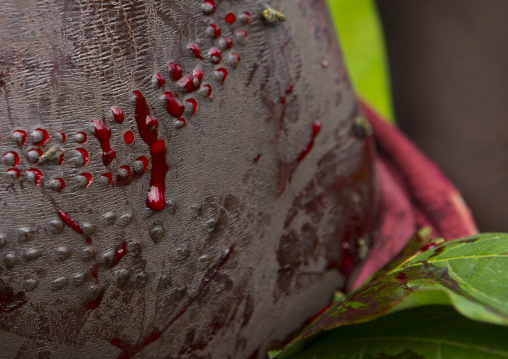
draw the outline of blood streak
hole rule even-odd
[[[111,107],[111,111],[116,122],[118,123],[122,123],[124,120],[124,116],[123,112],[120,107],[116,106],[112,106],[114,107]]]
[[[220,37],[221,32],[220,28],[215,24],[211,24],[210,27],[213,31],[213,37],[214,39],[218,37],[219,35]]]
[[[110,145],[111,129],[105,125],[102,121],[98,120],[93,120],[92,123],[94,124],[95,128],[94,136],[98,139],[101,146],[102,152],[103,150],[102,156],[103,162],[106,167],[112,162],[112,160],[116,158],[116,152],[112,149]]]
[[[218,64],[221,60],[221,54],[220,50],[216,48],[213,48],[209,50],[209,55],[212,63],[214,64]]]
[[[59,218],[60,217],[63,221],[64,223],[70,227],[75,231],[80,234],[84,234],[84,232],[77,222],[73,221],[66,212],[60,211],[58,211]]]
[[[162,96],[164,100],[165,98],[167,111],[172,117],[178,118],[181,117],[183,113],[185,108],[182,102],[175,96],[170,92],[164,92]]]
[[[108,179],[108,185],[111,185],[112,181],[112,174],[110,173],[105,173],[100,175],[102,176],[100,177],[104,177]]]
[[[152,160],[150,187],[147,195],[146,206],[154,211],[161,211],[166,207],[165,194],[165,180],[169,167],[166,161],[166,155],[165,142],[162,140],[158,140],[157,128],[153,125],[153,121],[147,119],[151,119],[150,110],[143,96],[140,91],[134,91],[133,94],[136,99],[135,118],[138,130],[142,139],[149,147]]]
[[[192,74],[187,75],[180,80],[179,83],[184,87],[187,92],[192,92],[196,90],[200,87],[203,76],[203,74],[201,70],[197,69],[195,69]]]
[[[187,311],[199,298],[207,287],[217,276],[221,268],[227,263],[235,248],[233,243],[223,254],[217,263],[206,272],[201,282],[194,295],[188,299],[176,314],[176,315],[171,318],[162,329],[155,329],[148,335],[133,345],[118,338],[114,338],[109,341],[111,344],[121,349],[122,351],[117,358],[120,359],[126,359],[131,358],[148,346],[160,338],[164,332],[165,332],[179,319],[184,315]]]
[[[155,211],[162,211],[166,206],[164,194],[165,190],[165,180],[166,174],[169,169],[169,167],[166,162],[166,156],[165,143],[163,140],[159,140],[150,146],[150,152],[152,159],[150,186],[146,201],[147,207]]]
[[[86,189],[91,183],[92,181],[92,175],[89,173],[84,173],[80,174],[80,175],[86,178],[87,182],[85,186]]]
[[[320,131],[322,126],[320,122],[318,121],[314,121],[312,127],[312,134],[311,139],[304,150],[300,153],[297,159],[298,162],[301,162],[307,155],[312,149],[314,145],[314,141],[316,137]]]

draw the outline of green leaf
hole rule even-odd
[[[472,319],[495,324],[508,325],[508,234],[484,234],[441,244],[409,257],[406,251],[399,261],[400,266],[385,268],[368,283],[347,296],[344,300],[331,306],[283,350],[284,354],[298,351],[307,340],[311,340],[315,335],[323,330],[330,330],[342,326],[368,322],[392,311],[424,305],[439,304],[451,304],[462,314]]]
[[[449,306],[428,306],[420,308],[414,308],[390,314],[368,323],[338,328],[323,335],[303,348],[299,353],[290,357],[294,359],[347,359],[358,358],[369,359],[382,358],[415,359],[419,358],[432,359],[451,358],[470,359],[481,359],[508,358],[508,328],[500,326],[473,321],[462,316]],[[289,356],[279,356],[284,359]]]

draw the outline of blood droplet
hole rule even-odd
[[[165,82],[165,81],[161,74],[159,73],[155,73],[153,77],[157,82],[158,87],[160,88],[164,86]]]
[[[227,15],[226,13],[225,20],[228,24],[232,24],[235,20],[235,15],[232,13],[228,13]]]
[[[210,33],[214,35],[213,36],[214,39],[220,36],[221,32],[220,28],[216,24],[212,24],[208,27],[211,29]]]
[[[111,129],[105,125],[102,121],[98,120],[93,120],[92,123],[94,124],[95,128],[94,136],[98,139],[103,153],[102,154],[103,164],[107,167],[112,161],[112,160],[116,158],[116,152],[112,149],[110,145]]]
[[[33,168],[26,171],[29,175],[33,176],[35,185],[38,186],[40,185],[42,177],[42,174],[40,170]]]
[[[83,173],[79,175],[82,176],[87,180],[85,187],[86,188],[91,184],[92,180],[92,175],[89,173]]]
[[[124,119],[124,115],[123,112],[120,107],[116,106],[112,106],[114,107],[111,107],[111,111],[116,122],[119,123],[123,123]]]
[[[116,249],[115,252],[113,261],[111,265],[112,268],[116,266],[120,261],[127,253],[127,243],[128,242],[124,241],[121,246],[121,247]]]
[[[228,73],[226,69],[224,68],[220,68],[215,70],[222,82],[224,82],[226,79],[228,75]]]
[[[230,39],[227,37],[223,37],[223,39],[226,45],[226,49],[230,49],[232,47],[232,43],[231,39]]]
[[[110,173],[105,173],[100,175],[102,176],[100,177],[103,177],[107,179],[108,181],[108,185],[111,185],[112,181],[112,174]]]
[[[136,162],[140,162],[144,165],[143,166],[139,174],[143,174],[146,170],[148,167],[148,165],[149,163],[147,158],[143,156],[139,156],[135,161],[136,164]],[[136,171],[136,168],[135,169]]]
[[[11,166],[18,166],[20,162],[20,160],[19,156],[16,152],[10,151],[4,155],[4,162]]]
[[[17,144],[20,146],[24,145],[26,143],[27,135],[25,131],[21,130],[16,130],[13,132],[13,136],[15,139]]]
[[[217,64],[220,62],[221,58],[221,54],[220,50],[216,48],[213,48],[209,50],[209,53],[210,59],[213,64]]]
[[[182,116],[183,112],[184,112],[185,108],[182,102],[175,96],[170,92],[164,92],[162,96],[165,99],[166,103],[167,112],[173,117],[177,118],[181,116]]]
[[[199,59],[203,59],[200,53],[200,51],[199,47],[195,44],[189,44],[187,48],[193,53],[195,57]]]
[[[180,65],[176,63],[170,63],[167,65],[168,69],[168,70],[172,80],[175,81],[179,80],[182,76],[182,69]]]
[[[83,148],[76,148],[76,152],[77,150],[82,156],[84,160],[83,166],[87,164],[89,160],[89,155],[87,151]]]
[[[128,131],[124,133],[124,140],[126,144],[132,144],[134,141],[134,133],[132,131]]]
[[[187,99],[186,102],[190,103],[192,105],[193,109],[192,114],[196,114],[195,113],[197,109],[197,101],[195,99],[191,98],[189,99]]]
[[[43,129],[39,128],[38,128],[33,131],[35,133],[39,132],[42,134],[42,138],[40,141],[33,143],[34,145],[39,146],[43,145],[49,140],[49,136],[47,131]]]

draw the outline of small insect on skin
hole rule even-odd
[[[265,9],[263,11],[263,18],[269,23],[273,23],[280,22],[285,20],[285,15],[281,12],[279,10],[275,9],[268,5],[265,5]]]
[[[43,154],[39,159],[38,163],[41,164],[43,164],[51,161],[56,158],[59,149],[57,146],[53,146],[43,153]]]

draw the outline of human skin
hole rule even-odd
[[[508,165],[508,143],[505,138],[508,128],[506,118],[508,103],[505,99],[508,81],[508,74],[505,69],[508,62],[508,53],[504,45],[508,39],[508,28],[505,15],[508,10],[508,2],[501,0],[482,2],[471,0],[430,1],[377,0],[385,32],[392,79],[394,105],[397,123],[403,131],[435,161],[458,187],[475,216],[481,231],[508,231],[506,216]]]
[[[287,21],[270,23],[262,19],[265,1],[217,1],[211,11],[211,1],[67,1],[5,0],[0,3],[0,173],[0,207],[3,221],[0,226],[0,344],[2,357],[101,358],[262,358],[267,349],[282,341],[329,301],[334,290],[350,279],[363,259],[378,200],[372,136],[358,127],[359,105],[351,89],[323,1],[273,1],[270,5],[283,11]]]

